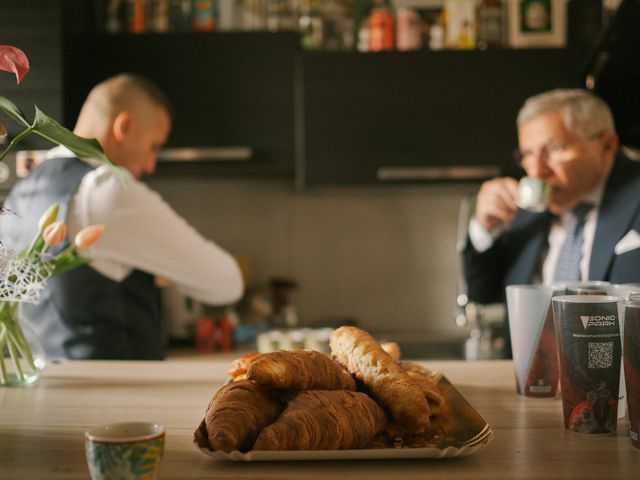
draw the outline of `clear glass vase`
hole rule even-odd
[[[0,302],[0,386],[12,386],[29,385],[35,383],[41,375],[46,363],[46,358],[44,350],[40,341],[27,319],[23,314],[19,303],[9,302]]]

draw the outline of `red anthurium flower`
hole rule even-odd
[[[30,69],[29,62],[27,57],[22,50],[12,46],[6,45],[0,45],[0,70],[15,73],[17,81],[19,84]]]

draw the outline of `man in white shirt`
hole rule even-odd
[[[112,162],[122,168],[124,182],[112,170],[98,162],[82,162],[64,147],[56,147],[49,152],[46,160],[16,185],[7,199],[6,206],[21,216],[6,215],[0,218],[0,240],[17,248],[26,245],[39,216],[54,200],[61,204],[60,214],[69,226],[68,240],[89,224],[104,224],[108,227],[100,241],[87,250],[78,252],[92,259],[90,265],[64,273],[51,279],[40,304],[26,308],[49,356],[74,358],[155,359],[164,358],[159,306],[159,292],[153,281],[158,277],[174,283],[186,294],[207,304],[222,305],[234,302],[243,294],[243,281],[238,265],[229,253],[203,237],[139,179],[155,170],[157,153],[168,137],[171,125],[169,103],[156,86],[140,76],[124,74],[108,79],[94,87],[82,108],[74,132],[83,137],[97,139]]]
[[[547,210],[541,213],[533,213],[518,208],[516,204],[518,182],[512,178],[496,178],[483,183],[477,196],[475,213],[469,227],[469,239],[463,253],[469,301],[483,304],[504,301],[505,285],[523,283],[553,283],[560,278],[556,268],[566,239],[572,214],[580,204],[590,203],[581,235],[583,239],[577,259],[575,280],[604,280],[616,283],[639,282],[640,276],[640,164],[631,160],[617,149],[619,145],[610,110],[604,102],[587,91],[558,89],[531,97],[524,104],[517,118],[519,149],[517,157],[527,176],[542,179],[550,185],[552,190]]]

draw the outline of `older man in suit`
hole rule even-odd
[[[504,302],[505,288],[508,284],[529,283],[551,284],[558,281],[605,280],[614,283],[640,282],[640,163],[630,160],[620,149],[610,109],[602,100],[586,91],[577,89],[558,89],[531,97],[522,107],[517,118],[519,149],[516,153],[521,166],[528,176],[546,181],[552,189],[547,209],[540,213],[527,212],[516,205],[518,182],[512,178],[496,178],[483,183],[477,196],[475,212],[469,226],[469,237],[463,255],[469,300],[478,303]],[[507,336],[506,356],[511,355]],[[573,248],[573,256],[565,254]]]

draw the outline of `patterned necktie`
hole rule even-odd
[[[575,207],[572,211],[566,238],[564,243],[561,248],[557,262],[554,277],[554,282],[581,281],[580,268],[580,262],[582,255],[582,248],[584,241],[584,226],[586,217],[588,213],[594,206],[585,202]]]

